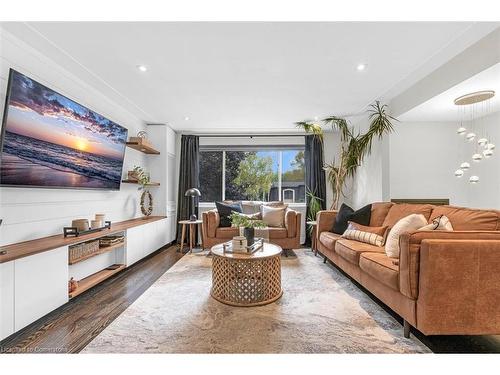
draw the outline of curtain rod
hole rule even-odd
[[[209,138],[243,138],[264,137],[303,137],[307,135],[308,134],[292,134],[288,135],[280,134],[238,134],[234,135],[226,134],[194,134],[192,135],[197,135],[198,137]]]

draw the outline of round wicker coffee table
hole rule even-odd
[[[212,247],[211,251],[213,256],[212,269],[212,285],[211,294],[213,298],[225,304],[235,306],[256,306],[268,304],[277,300],[282,296],[281,279],[281,247],[273,244],[264,243],[263,248],[252,254],[245,254],[224,252],[222,244]]]

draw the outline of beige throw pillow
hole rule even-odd
[[[275,227],[282,228],[284,227],[285,213],[286,207],[276,208],[263,205],[262,208],[262,219],[268,227]]]
[[[420,214],[411,214],[397,221],[390,231],[387,237],[385,247],[385,251],[388,257],[395,258],[399,258],[400,249],[399,246],[399,239],[400,235],[406,232],[410,232],[415,231],[428,223],[424,215]]]

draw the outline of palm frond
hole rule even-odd
[[[312,134],[317,137],[322,141],[323,139],[323,131],[322,127],[318,124],[310,122],[304,121],[300,121],[302,122],[297,122],[295,123],[296,127],[297,127],[303,130],[308,134]]]
[[[341,136],[341,140],[345,141],[352,137],[352,130],[347,121],[343,118],[335,116],[331,116],[326,118],[322,121],[327,125],[330,125],[332,128],[332,130],[337,130],[340,132]]]

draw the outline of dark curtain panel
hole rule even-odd
[[[312,135],[305,135],[305,151],[304,155],[305,163],[305,178],[306,190],[310,192],[321,199],[321,206],[323,210],[326,209],[326,181],[324,168],[323,146],[323,142],[319,137]],[[307,212],[306,221],[309,216],[309,196],[306,200],[307,204]],[[310,240],[310,235],[309,231],[305,231],[308,244]]]
[[[199,137],[192,135],[182,135],[181,141],[180,167],[177,212],[177,221],[190,219],[190,207],[192,198],[184,195],[186,191],[191,188],[199,188]],[[177,234],[176,239],[179,243],[181,239],[181,226],[177,224]],[[198,215],[198,210],[196,210],[194,214]]]

